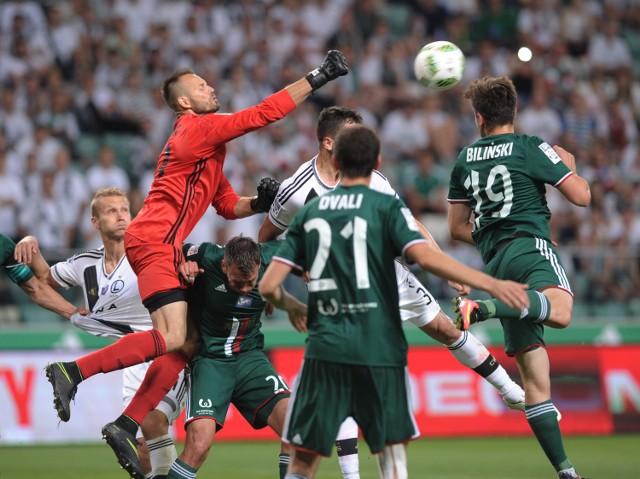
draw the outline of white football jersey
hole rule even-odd
[[[106,273],[104,265],[104,247],[77,254],[65,261],[55,264],[51,269],[52,277],[65,289],[76,286],[82,286],[85,299],[85,306],[92,312],[87,316],[74,315],[73,321],[74,325],[94,335],[113,338],[119,338],[128,333],[152,329],[152,324],[148,310],[144,307],[138,290],[137,279],[125,255],[110,275]]]
[[[281,229],[286,230],[290,224],[296,212],[309,201],[336,188],[323,183],[316,169],[317,156],[303,164],[291,177],[283,181],[269,212],[269,218],[274,225]],[[432,321],[440,311],[440,307],[438,303],[422,284],[418,280],[400,261],[396,259],[395,267],[398,286],[400,314],[403,321],[410,321],[418,327],[422,327]],[[369,187],[376,191],[398,197],[396,192],[385,177],[378,171],[374,169]]]
[[[287,229],[296,213],[300,208],[313,199],[335,189],[335,186],[327,186],[319,176],[316,166],[317,156],[302,164],[292,176],[283,181],[269,211],[269,218],[274,225],[283,230]],[[398,196],[386,178],[378,171],[374,169],[371,179],[370,188],[381,193]]]

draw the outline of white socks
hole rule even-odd
[[[146,441],[150,454],[150,459],[152,467],[152,471],[153,475],[167,475],[173,463],[177,457],[177,453],[172,439],[168,434],[152,439]]]
[[[341,425],[338,435],[336,439],[336,444],[339,464],[343,475],[343,479],[360,479],[359,470],[358,443],[358,425],[352,417],[348,417]]]

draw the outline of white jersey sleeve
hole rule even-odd
[[[390,184],[386,177],[379,172],[378,170],[374,170],[371,177],[370,188],[375,191],[393,196],[400,198],[396,192]]]
[[[269,212],[269,219],[274,225],[283,230],[286,230],[290,224],[296,212],[309,201],[314,198],[334,189],[334,188],[323,183],[318,174],[315,165],[316,157],[302,164],[294,174],[282,182]]]
[[[62,287],[66,289],[84,284],[84,271],[88,265],[94,265],[103,258],[104,252],[103,248],[99,248],[81,253],[74,256],[65,261],[54,264],[51,270],[52,278]]]

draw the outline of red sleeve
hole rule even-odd
[[[237,195],[230,183],[224,174],[222,174],[219,183],[218,188],[214,196],[211,204],[216,210],[218,215],[230,220],[237,219],[237,217],[234,212],[234,208],[239,199],[239,195]]]
[[[287,91],[283,89],[265,99],[259,104],[231,114],[218,114],[202,116],[208,119],[202,125],[205,130],[206,140],[212,144],[222,144],[281,119],[297,107]]]

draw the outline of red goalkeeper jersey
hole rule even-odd
[[[159,157],[153,183],[141,210],[127,229],[127,233],[149,243],[168,243],[180,246],[211,204],[219,214],[228,219],[236,218],[233,210],[239,198],[223,173],[227,142],[233,139],[277,121],[295,109],[295,104],[286,90],[280,90],[257,105],[232,114],[183,115],[175,122],[174,129]]]

